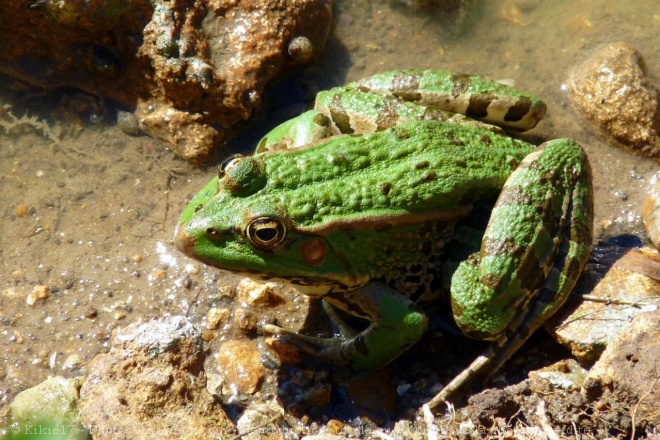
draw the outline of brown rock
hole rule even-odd
[[[264,307],[273,307],[281,304],[285,301],[280,295],[273,290],[274,283],[266,283],[264,284],[258,283],[248,278],[245,278],[241,280],[236,289],[238,299],[251,307],[255,307],[259,308]]]
[[[230,341],[223,344],[219,351],[217,361],[219,370],[229,384],[236,386],[240,393],[248,394],[252,394],[257,391],[264,377],[265,369],[261,364],[261,356],[257,347],[251,342],[243,340],[237,341]]]
[[[81,390],[79,406],[81,422],[92,431],[95,439],[123,439],[146,438],[175,439],[207,439],[218,438],[234,432],[234,427],[221,408],[206,389],[206,379],[203,366],[205,356],[199,331],[183,317],[171,317],[153,320],[143,324],[132,324],[116,333],[110,352],[95,357],[88,378]]]
[[[660,141],[657,130],[659,125],[658,112],[658,90],[649,80],[645,73],[645,64],[643,58],[634,48],[623,42],[606,44],[589,59],[571,73],[567,84],[571,103],[576,112],[584,117],[625,148],[630,151],[660,160]]]
[[[618,334],[628,332],[631,321],[638,315],[658,307],[660,301],[657,297],[660,286],[660,282],[653,278],[654,273],[660,275],[660,263],[652,257],[660,258],[656,251],[648,250],[631,249],[618,259],[590,293],[597,301],[571,296],[565,305],[543,325],[558,342],[566,347],[584,364],[589,364],[597,360],[608,344],[616,338]]]
[[[228,308],[223,308],[211,307],[207,313],[206,318],[207,324],[207,328],[211,330],[215,330],[222,326],[225,326],[229,321],[231,312]]]
[[[660,425],[660,412],[657,405],[660,400],[660,378],[658,368],[658,359],[660,359],[660,310],[638,315],[625,332],[621,332],[605,351],[600,359],[590,371],[583,387],[589,399],[597,399],[600,403],[595,403],[594,407],[611,407],[614,401],[619,407],[623,406],[638,430]]]
[[[241,332],[246,333],[252,333],[256,332],[257,328],[257,316],[253,313],[243,308],[238,308],[234,311],[233,318],[233,323],[238,327]]]
[[[124,105],[135,108],[140,128],[151,135],[167,142],[177,154],[193,162],[201,162],[211,154],[213,147],[228,139],[240,124],[250,119],[260,105],[265,86],[274,78],[311,60],[323,50],[329,31],[331,16],[330,3],[324,0],[244,0],[228,1],[176,0],[147,2],[140,0],[44,0],[29,2],[21,0],[5,0],[0,18],[0,41],[4,42],[0,56],[0,71],[32,84],[46,88],[74,87],[115,100]]]
[[[276,354],[280,362],[287,364],[294,365],[299,364],[302,360],[302,354],[300,348],[291,343],[278,338],[269,337],[265,340],[265,344]]]
[[[648,237],[656,248],[660,248],[660,181],[658,181],[659,175],[656,173],[652,178],[650,183],[651,187],[642,209],[642,218]]]
[[[587,371],[579,365],[577,361],[573,359],[567,359],[558,362],[547,367],[537,370],[529,372],[530,387],[536,392],[542,394],[547,394],[555,391],[559,389],[569,391],[567,390],[579,389],[582,385],[586,376]]]

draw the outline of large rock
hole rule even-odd
[[[648,428],[652,433],[660,423],[660,413],[658,403],[660,399],[660,372],[658,368],[658,359],[660,359],[660,309],[655,311],[639,314],[634,320],[626,332],[621,332],[607,348],[600,359],[589,372],[583,386],[586,394],[591,401],[596,401],[593,408],[609,408],[611,412],[619,411],[629,416],[629,424],[639,433]]]
[[[634,48],[622,41],[605,45],[571,73],[567,85],[571,103],[576,112],[594,125],[611,140],[630,151],[660,160],[660,139],[657,130],[660,121],[658,109],[658,90],[646,76],[644,59]]]
[[[129,326],[117,333],[109,353],[96,356],[90,368],[90,374],[80,393],[80,420],[94,435],[94,439],[125,439],[148,438],[171,439],[212,439],[224,437],[235,432],[235,428],[220,406],[206,389],[206,378],[203,368],[205,356],[200,331],[183,317],[167,317]]]
[[[208,158],[214,146],[222,143],[260,107],[264,89],[270,80],[311,60],[324,48],[331,20],[330,0],[73,0],[3,0],[0,18],[0,40],[4,49],[0,52],[0,71],[35,85],[47,88],[70,86],[110,98],[137,110],[136,115],[141,128],[153,136],[166,141],[177,154],[193,162],[200,162]]]
[[[628,333],[632,321],[640,314],[657,309],[660,305],[658,294],[660,287],[657,274],[660,273],[660,252],[650,248],[638,249],[634,248],[628,250],[615,261],[612,266],[590,292],[591,299],[583,299],[578,296],[571,296],[563,307],[543,325],[558,342],[570,350],[575,357],[585,365],[591,364],[599,358],[607,346],[621,333]]]
[[[82,378],[70,379],[58,376],[49,378],[40,384],[19,393],[10,405],[12,419],[11,432],[15,438],[28,438],[32,437],[67,440],[80,440],[87,439],[87,431],[78,424],[78,409],[77,405]]]

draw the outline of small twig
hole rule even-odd
[[[577,295],[582,299],[593,302],[604,303],[608,305],[626,305],[636,307],[641,303],[649,300],[660,299],[660,296],[651,296],[647,297],[634,301],[627,301],[615,299],[607,298],[602,298],[592,295],[587,294]]]
[[[548,419],[547,414],[545,410],[545,401],[539,398],[539,402],[536,408],[536,414],[539,419],[539,424],[540,422],[541,427],[549,440],[559,440],[559,436],[556,433],[552,428]]]
[[[435,423],[435,419],[429,406],[426,404],[422,406],[423,419],[427,426],[427,436],[428,440],[439,440],[439,430]]]

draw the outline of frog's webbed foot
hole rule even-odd
[[[286,336],[307,354],[318,359],[322,356],[322,350],[334,347],[356,337],[360,333],[344,321],[335,308],[326,301],[322,301],[322,306],[324,311],[328,316],[332,322],[334,327],[339,331],[340,336],[328,337],[318,337],[305,335],[273,325],[267,324],[262,327],[265,333],[281,336]]]
[[[428,403],[431,408],[445,401],[459,388],[476,377],[486,378],[494,374],[511,355],[553,314],[562,306],[587,262],[592,242],[593,203],[590,168],[585,154],[578,144],[568,139],[560,139],[545,143],[526,158],[507,181],[494,208],[480,250],[459,266],[452,279],[452,305],[456,322],[465,333],[476,338],[495,340],[488,349]]]
[[[271,325],[264,326],[264,331],[278,335],[286,335],[307,354],[322,362],[358,370],[365,370],[377,368],[393,360],[421,337],[427,328],[427,319],[416,304],[392,288],[380,283],[370,283],[361,288],[353,291],[328,294],[324,299],[334,306],[351,314],[369,320],[370,324],[367,328],[357,333],[340,319],[331,307],[326,308],[342,335],[330,338],[320,338],[303,335]]]

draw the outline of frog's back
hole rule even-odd
[[[427,221],[450,220],[462,216],[473,203],[495,197],[511,172],[533,147],[524,143],[485,129],[425,121],[412,123],[374,134],[357,137],[341,136],[312,147],[275,154],[266,154],[263,158],[267,182],[264,189],[253,195],[262,203],[275,204],[285,207],[286,214],[300,230],[326,229],[330,227],[353,229],[364,228],[366,222],[376,222],[382,225],[419,223]]]
[[[305,293],[321,296],[331,291],[350,290],[376,277],[407,282],[405,275],[413,273],[420,265],[424,266],[415,279],[427,278],[427,268],[437,266],[444,242],[452,233],[455,222],[468,216],[475,205],[494,199],[512,171],[534,147],[487,129],[426,121],[410,123],[370,135],[337,137],[303,148],[242,158],[219,179],[212,182],[192,201],[183,215],[177,235],[179,248],[201,260],[222,268],[284,279],[306,288]],[[412,282],[412,291],[400,285],[396,288],[413,296],[419,283]]]

